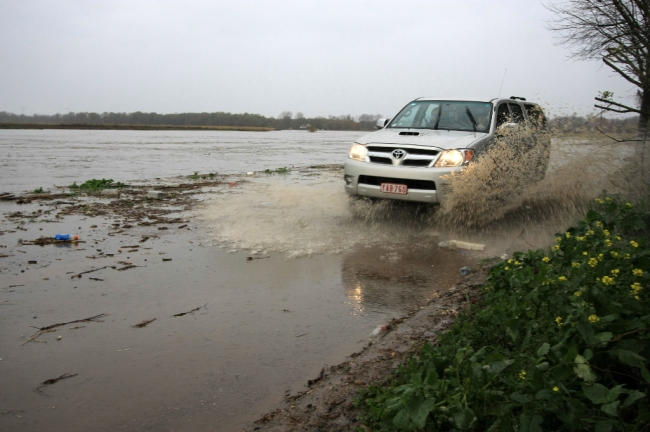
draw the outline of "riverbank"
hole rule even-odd
[[[186,126],[164,125],[98,125],[76,124],[41,124],[35,123],[31,124],[13,123],[0,123],[0,129],[26,129],[45,130],[49,129],[66,130],[127,130],[150,131],[235,131],[258,132],[265,132],[277,130],[275,128],[265,127],[241,126]]]

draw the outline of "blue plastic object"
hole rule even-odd
[[[71,237],[70,234],[56,234],[55,236],[55,240],[70,240]]]
[[[465,266],[460,269],[460,274],[461,276],[465,276],[471,273],[472,269],[469,267]]]

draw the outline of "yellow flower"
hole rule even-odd
[[[560,246],[558,245],[554,245],[556,246],[553,246],[552,250],[555,251],[556,251],[560,250]]]
[[[598,227],[602,227],[603,223],[602,225],[602,222],[598,221],[594,223],[596,224],[595,225]]]
[[[543,257],[542,260],[543,261],[546,263],[550,262],[550,258],[548,257]]]
[[[612,244],[611,240],[607,239],[606,239],[604,243],[605,246],[607,247],[611,247],[612,245]]]
[[[611,251],[610,254],[612,257],[616,258],[620,257],[619,256],[618,252],[614,251]]]
[[[639,246],[638,243],[632,240],[631,242],[630,240],[630,245],[635,248],[637,248]]]
[[[620,241],[621,239],[621,237],[620,236],[616,236],[613,238],[617,241]]]
[[[587,236],[595,234],[594,233],[594,231],[592,230],[588,230],[586,233]]]
[[[577,262],[572,262],[572,267],[576,268],[580,267],[581,264]]]
[[[599,204],[604,204],[604,201],[600,198],[596,198],[595,201]]]
[[[555,322],[556,322],[558,326],[562,326],[563,325],[562,318],[558,316],[557,318],[556,316]]]
[[[630,259],[630,257],[631,257],[629,253],[625,253],[624,255],[624,259]]]
[[[519,374],[519,378],[523,380],[527,378],[526,377],[527,373],[525,371],[521,371]]]
[[[603,254],[599,254],[598,256],[598,260],[601,261],[602,261],[604,256]]]
[[[598,264],[598,260],[595,258],[590,258],[588,262],[588,265],[593,268],[594,266],[595,268]]]
[[[554,386],[552,390],[557,393],[558,392],[561,390],[556,386]]]
[[[566,277],[562,275],[563,276],[561,276],[557,279],[560,281],[566,281],[567,279]]]
[[[581,253],[583,254],[581,255],[588,256],[588,252],[585,251]]]
[[[566,231],[565,236],[567,239],[571,237],[571,235],[568,231],[567,233]]]
[[[584,306],[582,307],[586,306],[586,302],[584,301],[582,301],[581,304],[581,306]]]
[[[618,276],[620,272],[620,270],[619,269],[615,269],[611,271],[611,274],[614,276]]]
[[[578,291],[577,291],[572,294],[576,297],[580,297],[582,294],[582,292]]]
[[[613,285],[615,284],[615,280],[613,277],[605,276],[602,279],[603,284],[608,285]]]
[[[641,292],[643,288],[640,283],[636,282],[631,285],[631,295],[636,296]]]
[[[624,205],[624,208],[628,208],[628,209],[633,207],[633,206],[630,202],[626,202]]]
[[[592,323],[596,323],[601,319],[596,315],[590,315],[588,318],[589,322]]]
[[[557,237],[554,239],[556,243],[560,243],[562,239],[559,237]]]
[[[511,259],[510,258],[507,262],[509,263],[507,264],[512,264],[513,260]]]
[[[637,295],[636,295],[633,297],[637,300],[640,300],[640,297]]]
[[[604,233],[606,237],[610,236],[610,232],[606,229],[602,231],[604,232],[602,233]]]
[[[509,267],[507,266],[503,269],[507,271],[508,269],[509,271]]]
[[[636,276],[642,276],[643,274],[643,270],[641,269],[633,269],[633,275]]]
[[[606,199],[605,197],[605,202],[610,202],[613,200],[611,198],[607,197]]]
[[[582,236],[579,236],[575,238],[579,241],[585,241],[586,237]]]

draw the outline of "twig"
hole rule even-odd
[[[611,136],[602,131],[599,127],[595,126],[596,131],[597,130],[603,135],[619,143],[630,142],[639,142],[644,140],[638,139],[625,139],[621,140]]]
[[[128,265],[126,266],[121,268],[117,268],[114,270],[121,271],[122,271],[137,267],[143,267],[145,266]]]
[[[34,389],[37,392],[44,395],[48,396],[50,396],[45,393],[41,391],[42,388],[47,386],[52,385],[64,379],[71,378],[78,375],[79,374],[64,374],[56,378],[46,380],[46,381],[42,382],[40,386]]]
[[[296,338],[304,336],[310,333],[311,332],[306,332],[308,333],[301,334],[296,336]]]
[[[110,266],[105,266],[103,267],[87,271],[82,272],[75,275],[71,276],[71,279],[76,278],[74,277],[81,278],[81,275],[84,274],[95,272],[100,270],[108,268]]]
[[[207,311],[207,309],[206,307],[208,303],[206,303],[206,304],[193,309],[187,312],[185,312],[173,315],[173,317],[178,317],[190,314],[194,315],[194,313],[198,311],[202,308],[206,308]]]
[[[27,343],[32,341],[37,342],[41,342],[45,343],[47,342],[35,339],[42,334],[55,331],[59,327],[74,323],[85,322],[98,322],[99,318],[107,317],[107,314],[100,314],[95,316],[87,318],[63,323],[59,323],[44,327],[33,327],[39,330],[22,344],[24,345]]]
[[[104,281],[104,279],[97,278],[91,277],[89,277],[90,280],[99,281]]]
[[[154,319],[146,320],[132,326],[134,328],[141,328],[145,327],[149,324],[157,319],[158,318],[152,318]]]

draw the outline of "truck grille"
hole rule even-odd
[[[384,177],[361,175],[357,183],[374,186],[379,186],[383,183],[387,183],[404,184],[410,189],[429,190],[436,190],[436,186],[434,181],[420,180],[407,179]]]
[[[439,150],[423,148],[415,148],[391,146],[371,146],[367,146],[369,162],[373,163],[409,167],[425,167],[430,166],[433,161],[437,158],[440,152]],[[392,152],[397,149],[404,151],[405,155],[398,159],[393,157]]]

